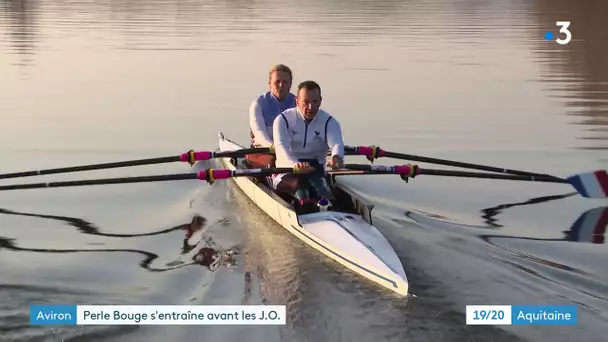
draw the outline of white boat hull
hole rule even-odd
[[[242,191],[266,213],[282,226],[303,241],[320,252],[356,273],[402,296],[406,296],[408,292],[408,281],[401,262],[392,247],[380,232],[360,215],[350,213],[334,212],[321,212],[301,215],[297,215],[292,206],[286,202],[264,185],[255,183],[250,177],[234,177],[233,179]],[[219,147],[220,151],[231,151],[246,148],[227,139],[220,133]],[[232,170],[237,169],[231,158],[221,158],[222,162],[225,168]]]

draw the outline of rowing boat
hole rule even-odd
[[[399,295],[404,296],[408,295],[408,281],[403,267],[395,251],[385,238],[371,222],[371,212],[373,205],[344,185],[331,181],[331,185],[342,208],[348,205],[349,211],[320,211],[303,213],[269,188],[266,184],[255,177],[234,177],[234,182],[256,205],[279,224],[295,236],[318,251],[359,275],[388,289]],[[221,158],[224,167],[230,170],[248,169],[245,158]],[[219,133],[219,148],[220,152],[240,150],[246,148],[226,138],[223,133]]]

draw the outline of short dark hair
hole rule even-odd
[[[319,90],[319,94],[321,94],[321,89],[319,85],[319,84],[314,81],[310,80],[309,80],[301,82],[298,86],[298,94],[301,89],[312,90],[318,89]]]

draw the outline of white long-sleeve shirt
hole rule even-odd
[[[279,101],[271,92],[267,92],[253,101],[249,109],[249,121],[252,138],[252,145],[263,147],[268,147],[273,145],[273,137],[272,126],[275,118],[283,111],[296,106],[295,95],[290,93],[284,101]]]
[[[274,120],[273,127],[273,132],[277,167],[291,167],[301,159],[317,159],[321,165],[325,165],[327,151],[330,150],[332,156],[337,155],[344,158],[344,144],[342,134],[341,127],[338,121],[326,112],[320,109],[314,119],[307,123],[299,109],[296,107],[284,111]]]
[[[253,137],[254,143],[262,147],[268,147],[273,145],[273,141],[272,136],[268,133],[272,133],[270,129],[266,126],[261,106],[257,100],[252,102],[249,111],[249,117],[250,127]]]

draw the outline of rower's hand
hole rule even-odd
[[[331,169],[336,170],[343,169],[344,167],[344,162],[341,156],[336,155],[334,156],[333,156],[331,160],[328,164],[328,165]]]
[[[313,171],[314,171],[314,169],[309,163],[305,162],[299,162],[293,165],[295,166],[292,167],[299,169],[301,173],[309,173]]]

